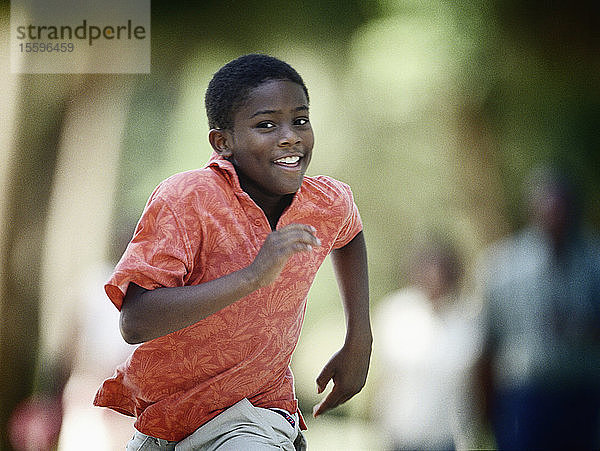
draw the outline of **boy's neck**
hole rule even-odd
[[[253,181],[236,168],[236,173],[237,173],[240,186],[263,211],[268,220],[272,230],[275,230],[280,217],[284,211],[292,202],[294,194],[280,195],[276,195],[266,192]]]

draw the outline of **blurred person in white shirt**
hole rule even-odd
[[[380,378],[374,412],[390,443],[390,450],[450,450],[470,446],[466,442],[470,420],[466,384],[479,352],[480,336],[472,303],[466,301],[460,294],[460,281],[463,269],[455,247],[440,240],[434,240],[418,251],[411,264],[411,285],[389,295],[379,304],[375,322],[376,364]]]

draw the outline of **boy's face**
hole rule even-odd
[[[308,114],[308,102],[302,87],[293,81],[271,80],[263,83],[250,91],[248,99],[235,113],[233,119],[233,129],[229,132],[228,152],[222,154],[230,159],[236,168],[251,186],[243,187],[258,191],[250,194],[257,194],[281,196],[294,193],[299,189],[311,158],[314,137]]]

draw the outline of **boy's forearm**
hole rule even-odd
[[[352,241],[342,248],[332,252],[332,261],[339,287],[346,317],[346,337],[344,345],[327,363],[316,380],[318,392],[323,392],[329,381],[333,380],[334,386],[330,393],[312,410],[315,417],[347,401],[360,391],[365,384],[369,366],[372,342],[372,336],[369,315],[369,298],[366,248],[362,231]]]
[[[358,346],[366,346],[370,349],[372,338],[369,310],[369,291],[366,247],[363,234],[361,231],[352,241],[342,248],[333,251],[331,255],[334,269],[338,283],[345,313],[347,326],[346,335],[346,343]]]
[[[191,325],[215,313],[260,288],[259,280],[249,267],[199,285],[176,287],[164,287],[151,290],[146,290],[134,284],[130,284],[121,309],[120,324],[123,337],[128,343],[133,344],[144,342],[167,334]]]
[[[320,246],[320,242],[316,236],[314,227],[302,224],[289,224],[281,229],[270,233],[252,263],[247,267],[211,281],[191,286],[158,288],[154,290],[146,290],[135,285],[129,287],[122,306],[120,322],[123,338],[130,343],[138,343],[150,340],[187,327],[217,312],[262,287],[273,283],[278,277],[289,258],[295,253],[310,251],[315,247]]]

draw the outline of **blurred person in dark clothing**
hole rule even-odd
[[[482,369],[483,385],[486,389],[487,412],[499,449],[598,449],[600,443],[600,242],[582,226],[579,200],[573,184],[557,170],[545,168],[532,172],[527,194],[528,224],[522,231],[492,246],[484,261],[483,285],[486,343]]]

